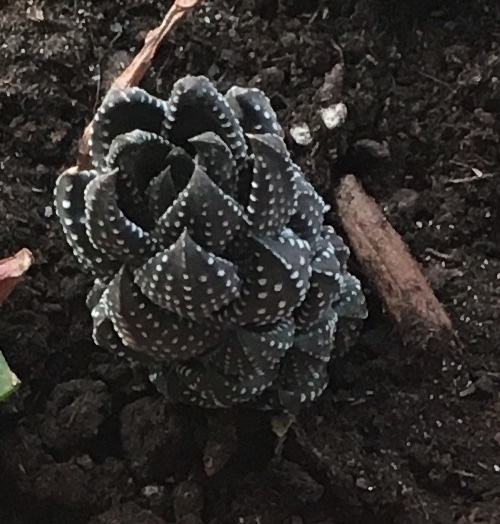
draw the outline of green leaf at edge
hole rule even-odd
[[[18,378],[10,369],[2,353],[0,351],[0,401],[4,400],[8,396],[19,386],[20,382]]]

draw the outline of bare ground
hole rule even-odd
[[[273,458],[276,440],[264,415],[234,412],[221,419],[195,410],[168,407],[143,376],[92,344],[84,298],[89,282],[75,264],[51,209],[54,178],[75,159],[78,139],[114,75],[140,45],[146,30],[157,24],[169,4],[150,0],[99,1],[17,0],[1,6],[0,33],[4,36],[0,58],[0,256],[5,256],[25,246],[33,251],[37,263],[1,311],[0,345],[23,384],[21,392],[0,407],[0,521],[6,524],[163,524],[167,523],[320,524],[500,523],[500,396],[500,220],[499,207],[500,8],[495,0],[452,2],[369,0],[254,0],[206,2],[204,11],[186,19],[161,50],[143,86],[165,97],[174,81],[183,74],[206,74],[224,89],[236,83],[259,86],[269,94],[285,128],[303,120],[312,124],[314,143],[307,147],[291,146],[294,156],[317,187],[326,193],[345,172],[354,172],[377,200],[423,266],[438,296],[452,316],[461,342],[453,347],[405,350],[369,283],[365,282],[371,314],[351,352],[332,369],[332,384],[320,401],[303,415],[286,440],[280,458]],[[330,133],[318,123],[319,93],[325,74],[340,61],[340,48],[345,62],[344,100],[349,108],[349,119],[342,129]],[[207,441],[213,442],[204,460],[232,455],[224,470],[209,478],[203,472],[203,451]]]

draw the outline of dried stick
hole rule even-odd
[[[342,181],[337,191],[336,197],[340,218],[355,253],[366,274],[375,285],[390,315],[395,319],[405,343],[421,345],[436,337],[451,339],[453,333],[451,320],[431,289],[418,264],[411,255],[399,234],[391,226],[374,200],[365,193],[361,185],[353,175],[348,175]]]
[[[137,86],[142,79],[149,68],[159,46],[173,28],[191,9],[200,4],[202,0],[175,0],[159,26],[149,31],[145,39],[145,42],[142,48],[129,65],[114,81],[110,89],[131,87]],[[79,149],[76,168],[80,169],[88,169],[91,165],[89,153],[89,141],[91,130],[91,123],[85,129],[79,144]]]

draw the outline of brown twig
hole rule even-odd
[[[110,89],[131,87],[137,86],[142,79],[149,68],[159,46],[173,28],[191,9],[200,4],[202,0],[175,0],[159,26],[149,31],[145,38],[145,42],[142,48],[127,67],[114,81]],[[91,166],[89,154],[89,141],[91,130],[91,124],[89,124],[84,131],[80,141],[77,162],[77,169],[87,169]]]
[[[367,276],[376,287],[390,315],[395,319],[405,343],[425,344],[432,338],[444,336],[450,340],[453,332],[451,320],[431,289],[418,264],[411,255],[399,234],[391,226],[374,200],[366,194],[361,185],[354,176],[348,175],[342,180],[336,196],[340,218],[355,253]]]

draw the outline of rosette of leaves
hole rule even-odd
[[[328,384],[327,364],[333,352],[336,326],[340,317],[365,317],[366,311],[360,283],[347,269],[349,250],[332,227],[324,224],[325,203],[289,156],[282,129],[267,97],[258,89],[232,87],[223,97],[207,78],[188,76],[176,82],[167,101],[157,98],[138,88],[110,91],[94,117],[90,146],[93,169],[65,172],[58,178],[55,191],[56,209],[68,241],[83,268],[92,273],[96,282],[87,300],[93,319],[94,343],[150,367],[150,378],[171,401],[213,408],[243,404],[266,408],[294,409],[302,403],[316,399]]]

